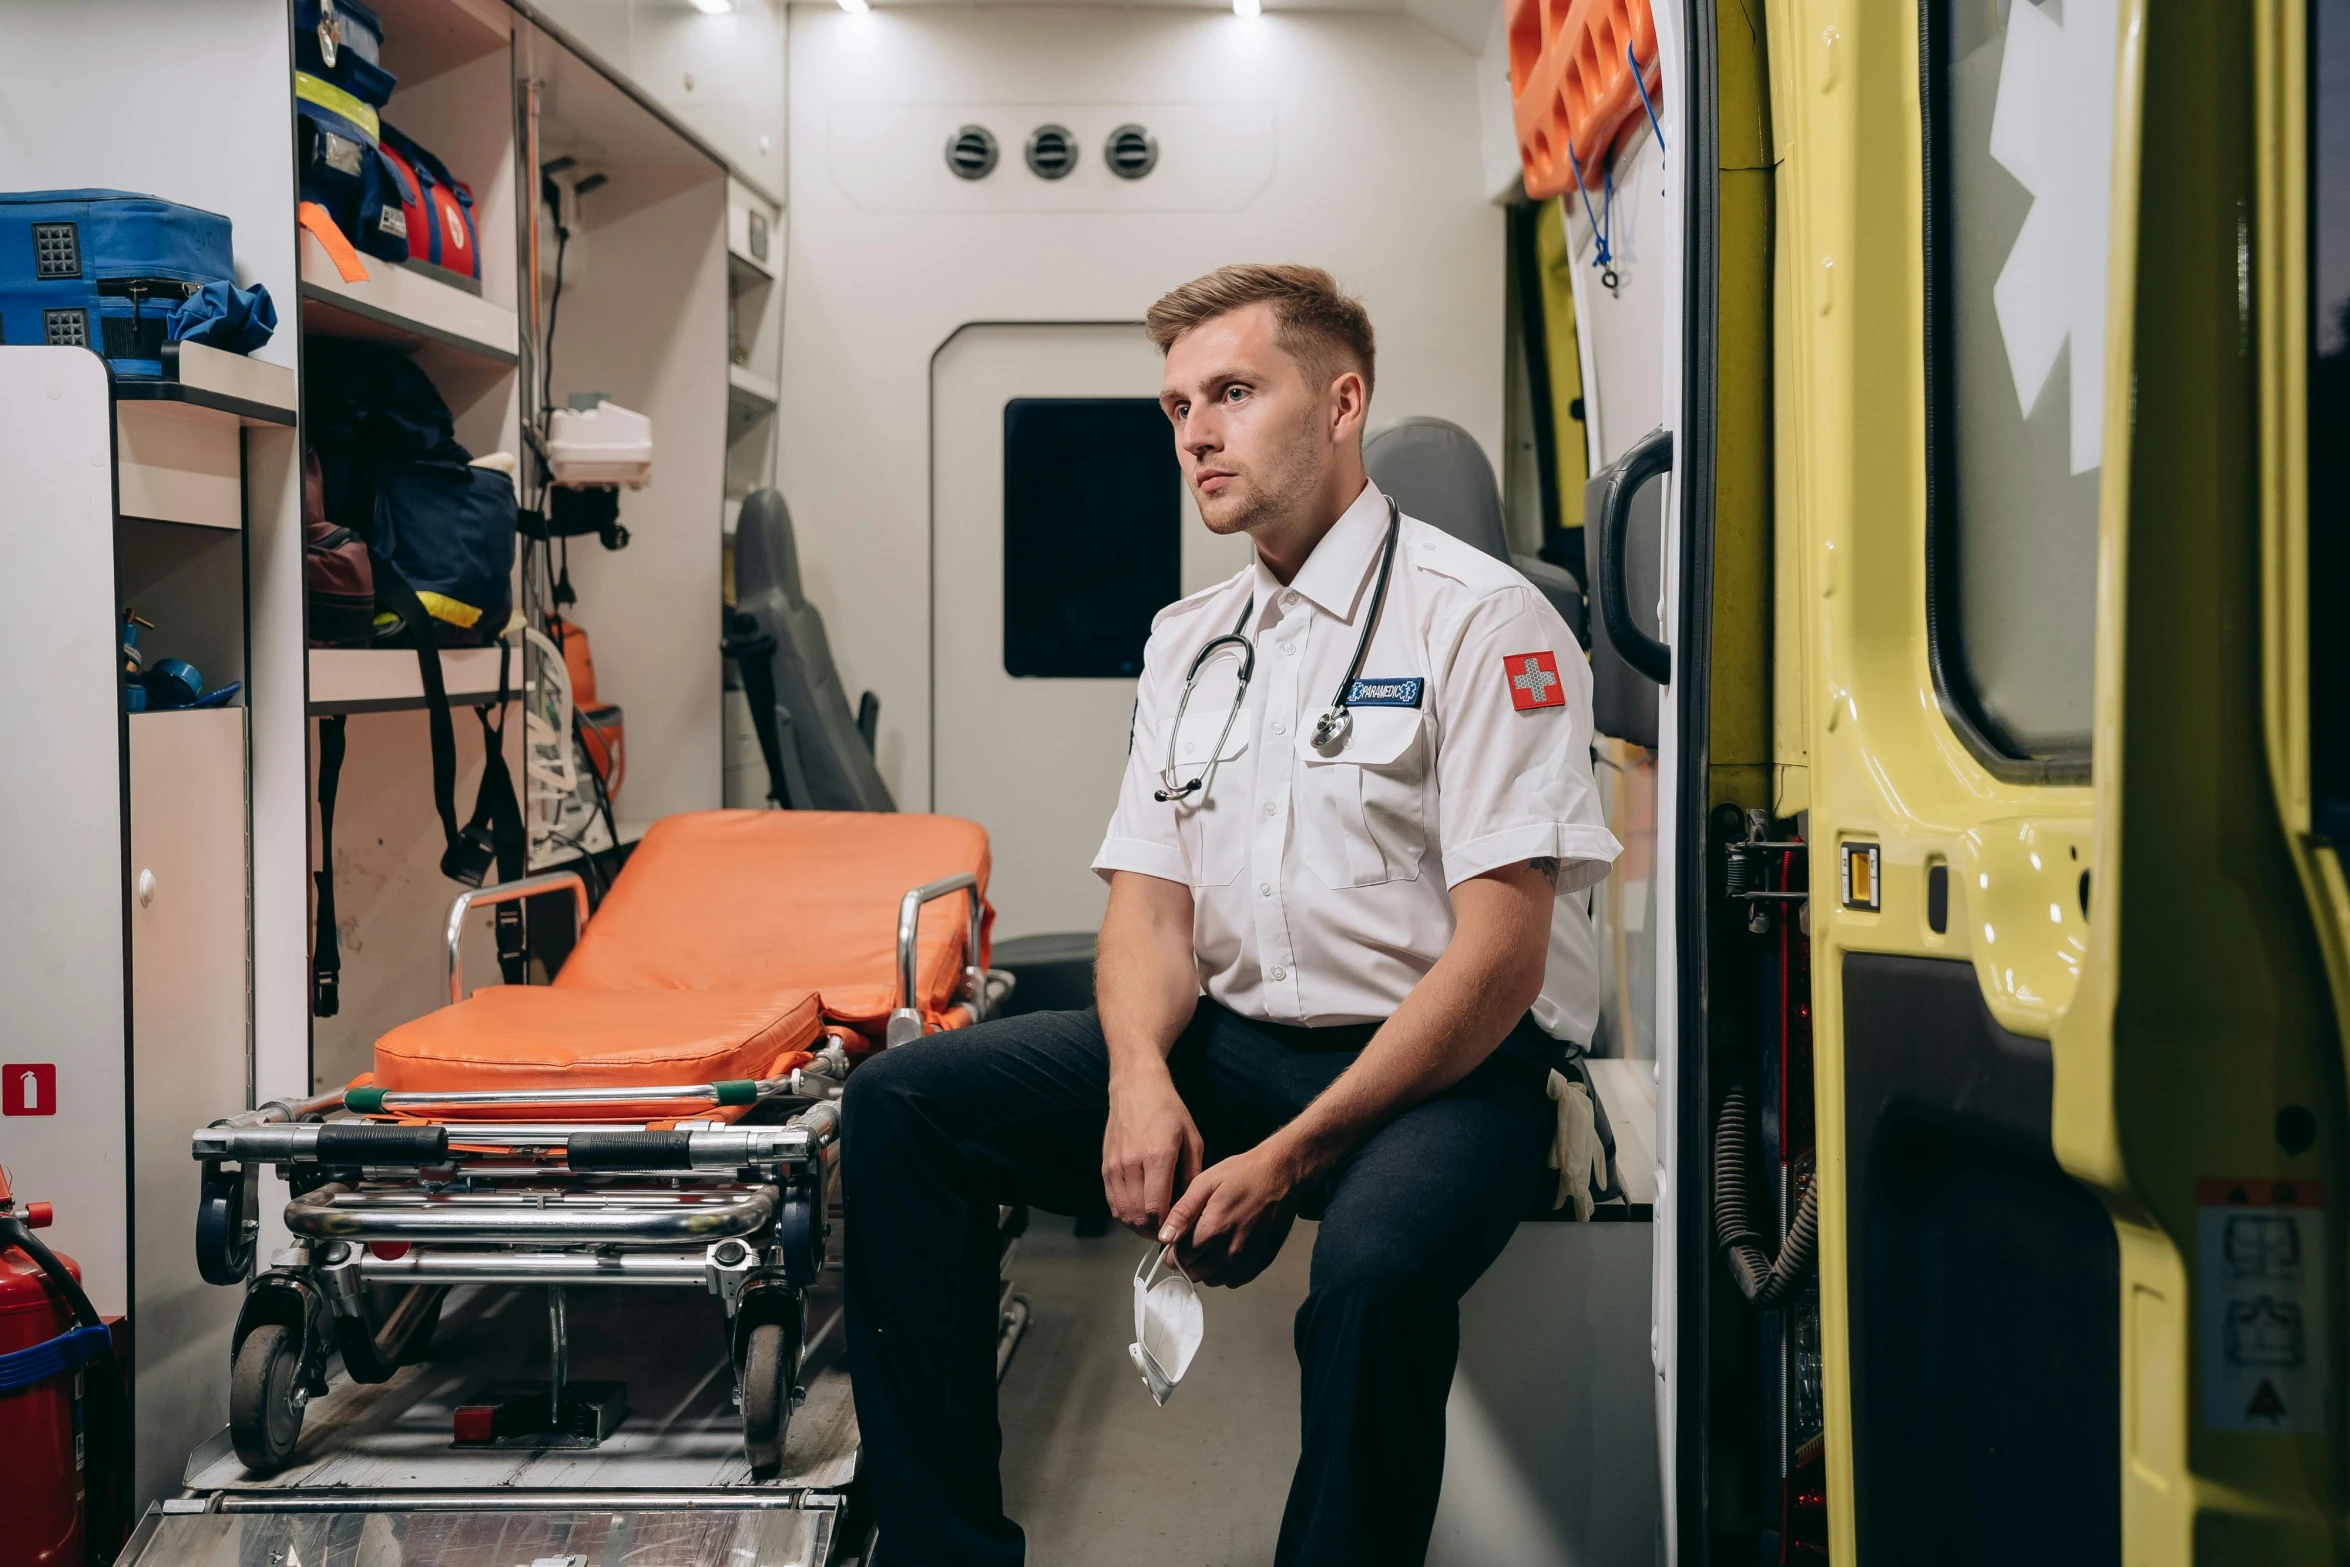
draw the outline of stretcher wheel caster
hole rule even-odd
[[[241,1462],[252,1472],[266,1475],[282,1468],[292,1456],[305,1414],[299,1388],[299,1337],[295,1328],[273,1323],[254,1327],[239,1346],[233,1359],[230,1395],[230,1429],[234,1448]]]
[[[741,1373],[741,1409],[746,1453],[755,1479],[773,1478],[782,1468],[785,1443],[794,1402],[796,1336],[782,1323],[759,1323],[748,1330]]]

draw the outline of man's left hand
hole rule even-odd
[[[1296,1159],[1274,1139],[1211,1166],[1198,1175],[1175,1204],[1159,1237],[1175,1247],[1175,1260],[1196,1284],[1236,1287],[1254,1279],[1278,1253],[1294,1219],[1296,1190],[1305,1176]]]

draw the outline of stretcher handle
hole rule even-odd
[[[691,1134],[679,1131],[602,1131],[574,1133],[567,1139],[565,1161],[573,1171],[671,1170],[691,1168]]]
[[[467,890],[454,899],[448,920],[446,935],[446,967],[451,1005],[458,1004],[465,998],[462,974],[461,941],[466,914],[474,908],[492,906],[567,888],[574,894],[576,934],[583,934],[591,913],[584,881],[576,871],[555,871]]]
[[[916,947],[920,910],[925,904],[961,891],[967,895],[968,917],[965,969],[967,976],[978,971],[984,905],[976,877],[966,871],[907,890],[901,901],[897,934],[897,951],[901,993],[900,1004],[889,1020],[884,1042],[892,1046],[920,1036],[926,1026],[917,999]],[[980,1003],[980,995],[968,995],[976,1016]]]
[[[372,1166],[420,1166],[438,1163],[447,1156],[448,1132],[444,1126],[375,1125],[360,1123],[280,1123],[255,1126],[214,1126],[195,1133],[191,1152],[197,1160],[257,1163],[309,1163]]]

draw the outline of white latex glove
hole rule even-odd
[[[1595,1205],[1592,1193],[1607,1182],[1606,1155],[1597,1133],[1595,1110],[1587,1087],[1554,1070],[1548,1074],[1547,1092],[1557,1106],[1557,1125],[1548,1167],[1559,1173],[1558,1193],[1553,1202],[1554,1210],[1572,1202],[1576,1222],[1590,1221]]]

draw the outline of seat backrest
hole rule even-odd
[[[1407,514],[1431,524],[1499,560],[1510,561],[1502,498],[1490,463],[1473,436],[1455,423],[1431,417],[1408,417],[1384,426],[1365,439],[1362,456],[1370,479]]]
[[[1569,572],[1536,557],[1510,553],[1501,493],[1489,460],[1473,436],[1455,423],[1430,417],[1409,417],[1384,426],[1364,440],[1363,456],[1368,476],[1407,513],[1516,568],[1551,603],[1577,637],[1589,646],[1581,584]]]
[[[790,727],[778,740],[795,751],[811,797],[789,802],[801,809],[888,811],[896,807],[858,727],[833,660],[822,616],[803,594],[793,525],[785,498],[775,489],[761,489],[745,499],[739,518],[735,550],[736,602],[776,644],[771,658],[776,702],[790,717]]]

